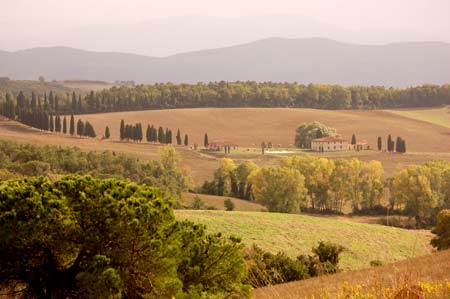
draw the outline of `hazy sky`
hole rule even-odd
[[[178,16],[215,16],[219,17],[254,16],[285,14],[295,15],[312,18],[320,22],[335,25],[342,28],[354,30],[362,30],[373,28],[417,33],[417,40],[425,36],[430,39],[450,41],[450,0],[277,0],[273,1],[265,0],[114,0],[0,0],[0,49],[14,49],[31,46],[38,46],[45,38],[52,39],[52,32],[68,30],[88,25],[103,24],[133,24],[150,20]],[[49,45],[51,40],[44,44]]]

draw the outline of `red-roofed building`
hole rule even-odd
[[[355,144],[349,144],[348,146],[349,150],[358,150],[356,151],[365,150],[370,150],[370,145],[367,140],[363,140],[359,142],[358,142]]]
[[[327,137],[320,138],[311,140],[311,149],[315,151],[323,152],[336,151],[344,151],[348,150],[348,142],[345,138],[329,136]]]
[[[226,147],[230,147],[230,149],[237,149],[238,147],[238,145],[228,140],[214,140],[210,142],[209,143],[207,148],[210,150],[216,151],[220,151],[224,149]]]

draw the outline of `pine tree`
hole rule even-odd
[[[67,121],[66,116],[64,116],[63,121],[63,134],[67,134]]]
[[[77,123],[77,135],[81,136],[80,137],[84,135],[84,124],[82,120],[80,118]]]
[[[204,138],[204,147],[207,148],[209,144],[208,135],[209,134],[205,133]]]
[[[377,147],[380,152],[382,149],[382,139],[380,135],[377,140]]]
[[[187,146],[189,145],[188,134],[185,134],[184,141],[184,145]]]
[[[72,137],[75,133],[75,125],[74,116],[75,115],[71,114],[70,122],[70,126],[69,131],[71,136],[72,134]]]
[[[354,145],[357,143],[355,134],[353,134],[352,137],[351,144]]]
[[[109,139],[110,137],[110,130],[108,126],[106,126],[105,130],[105,134],[104,135],[105,139]]]
[[[181,145],[182,143],[181,135],[180,130],[181,129],[178,129],[176,137],[177,143],[177,145]]]
[[[125,124],[123,119],[122,118],[120,125],[120,139],[122,142],[125,138]]]
[[[54,119],[52,114],[50,114],[49,123],[49,129],[52,133],[54,130]]]

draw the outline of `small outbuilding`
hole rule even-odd
[[[222,151],[224,148],[229,147],[229,148],[234,150],[238,148],[238,145],[235,143],[228,140],[212,140],[214,141],[209,142],[207,149],[213,151]]]

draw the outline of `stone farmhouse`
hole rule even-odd
[[[348,141],[346,139],[339,137],[335,137],[330,136],[321,138],[315,139],[313,139],[311,143],[311,149],[315,151],[321,152],[340,151],[345,151],[349,149],[348,145]]]

